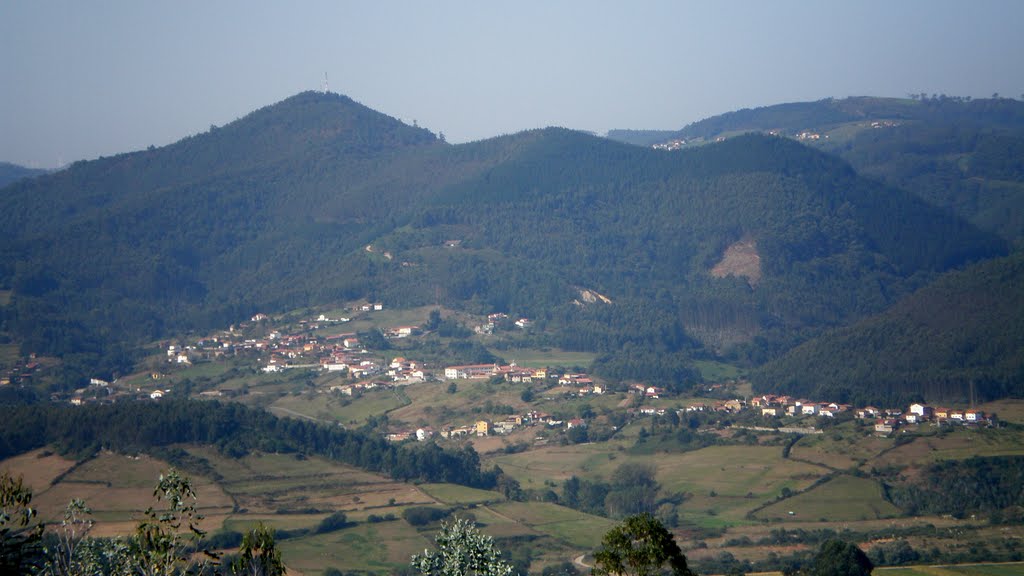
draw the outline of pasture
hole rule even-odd
[[[885,499],[880,485],[874,480],[846,475],[839,475],[831,480],[815,487],[808,491],[773,504],[759,511],[755,515],[758,519],[769,520],[788,520],[793,521],[810,520],[840,522],[855,520],[862,520],[888,518],[899,516],[901,511]]]
[[[743,370],[733,365],[715,361],[707,360],[698,360],[694,361],[695,368],[700,372],[702,379],[706,382],[720,382],[740,378],[745,375]]]
[[[488,350],[496,356],[504,358],[511,362],[515,362],[517,366],[534,368],[553,367],[557,366],[566,368],[579,367],[585,368],[591,365],[598,354],[590,352],[583,352],[565,351],[554,348],[514,348],[501,350],[492,348]]]
[[[49,450],[39,449],[3,460],[0,464],[0,473],[7,472],[16,478],[20,476],[26,485],[31,488],[34,494],[38,495],[49,489],[53,482],[61,475],[67,472],[71,467],[75,465],[75,461],[64,458]]]
[[[864,466],[880,467],[893,466],[901,468],[907,466],[924,466],[941,460],[964,459],[974,456],[1024,455],[1024,432],[1013,429],[990,429],[982,430],[962,428],[950,428],[939,434],[916,437],[906,443],[886,452]]]
[[[865,437],[861,432],[852,429],[852,426],[845,425],[840,429],[833,429],[824,434],[803,436],[792,448],[790,454],[791,458],[813,462],[832,468],[844,470],[860,465],[893,446],[894,440],[872,436]]]
[[[448,504],[464,505],[503,501],[505,497],[494,491],[477,489],[454,484],[439,483],[437,484],[422,484],[417,487],[426,494],[438,501]]]
[[[975,564],[953,565],[914,566],[894,567],[884,567],[876,568],[873,573],[878,576],[1018,576],[1024,573],[1024,562],[1011,563]]]
[[[280,541],[283,562],[290,568],[308,576],[322,573],[326,568],[336,567],[347,572],[356,570],[393,573],[396,568],[407,566],[412,555],[423,551],[432,545],[432,537],[419,532],[404,521],[398,520],[376,523],[359,524],[334,532]]]
[[[1006,399],[983,404],[977,407],[987,413],[995,413],[999,420],[1020,424],[1024,423],[1024,400],[1020,399]]]
[[[402,506],[434,503],[434,499],[425,494],[413,485],[394,481],[388,478],[316,457],[298,459],[295,455],[254,453],[239,459],[230,459],[209,448],[189,448],[190,453],[204,457],[223,478],[220,484],[242,509],[250,513],[269,514],[316,510],[318,514],[338,510],[353,514],[354,518],[375,514],[398,513]]]
[[[310,391],[294,394],[286,394],[271,403],[268,409],[273,412],[278,411],[280,416],[293,416],[300,414],[318,420],[340,422],[347,426],[357,426],[363,424],[369,417],[382,415],[409,403],[402,390],[381,390],[367,391],[356,397],[350,397],[335,393]]]
[[[74,498],[84,499],[93,512],[93,519],[97,521],[96,535],[108,535],[124,533],[134,528],[134,523],[149,506],[158,506],[153,497],[153,489],[160,474],[170,468],[167,463],[144,455],[132,456],[102,452],[95,457],[78,463],[41,451],[37,451],[6,460],[0,467],[24,476],[33,490],[33,503],[43,521],[59,521],[68,502]],[[193,486],[199,497],[197,505],[200,512],[210,518],[201,525],[208,528],[215,527],[216,518],[231,510],[233,505],[232,499],[217,485],[208,479],[193,476]]]
[[[556,504],[540,502],[506,502],[491,507],[495,513],[508,518],[515,522],[524,524],[539,532],[543,533],[584,551],[592,550],[599,545],[604,534],[616,525],[616,521],[579,512]]]

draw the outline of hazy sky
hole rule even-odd
[[[170,143],[306,90],[319,89],[326,72],[331,89],[377,110],[444,134],[453,143],[552,125],[602,132],[612,128],[677,129],[701,118],[739,108],[853,95],[903,96],[921,92],[988,97],[993,93],[1020,98],[1024,92],[1024,1],[859,0],[839,1],[529,1],[346,2],[0,0],[0,160],[41,167]]]

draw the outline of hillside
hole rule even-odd
[[[877,178],[892,186],[913,192],[932,204],[951,210],[978,226],[1018,243],[1024,241],[1024,173],[1022,162],[1024,146],[1024,103],[1013,99],[971,99],[924,95],[910,99],[860,97],[775,105],[732,112],[699,121],[671,134],[658,131],[609,131],[609,138],[647,146],[676,140],[695,145],[748,132],[773,133],[793,138],[842,157],[863,175]]]
[[[0,162],[0,188],[4,187],[12,183],[25,178],[29,178],[45,174],[46,170],[28,168],[18,165],[6,162]]]
[[[1011,256],[986,262],[960,271],[948,273],[932,284],[911,295],[883,313],[829,333],[800,346],[756,372],[753,379],[758,390],[779,391],[813,398],[842,396],[890,404],[920,395],[933,401],[968,402],[973,388],[976,401],[1024,395],[1024,315],[1024,253],[1018,252]]]
[[[0,197],[0,224],[8,233],[0,243],[0,286],[12,290],[3,312],[4,327],[22,343],[22,350],[63,356],[69,369],[67,386],[84,376],[122,371],[131,363],[133,345],[186,331],[228,326],[254,314],[361,298],[387,301],[389,306],[443,305],[475,312],[503,311],[528,315],[544,327],[542,343],[603,353],[597,364],[606,376],[679,383],[691,377],[690,363],[696,355],[731,351],[740,361],[760,363],[819,331],[879,312],[938,273],[965,263],[1005,253],[1005,242],[904,192],[858,176],[847,163],[784,138],[752,135],[671,155],[562,129],[538,130],[454,147],[339,95],[304,93],[168,147],[76,164],[62,172],[9,186]],[[761,265],[756,285],[739,276],[714,277],[712,270],[737,241],[753,247]],[[609,296],[613,305],[574,306],[581,287]]]

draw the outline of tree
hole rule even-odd
[[[491,537],[480,533],[470,521],[457,518],[450,523],[442,523],[442,529],[435,538],[437,551],[425,550],[422,555],[414,555],[411,559],[411,566],[425,576],[511,576],[513,569],[512,565],[501,558],[501,551],[496,548]]]
[[[663,573],[667,567],[669,575],[678,576],[693,576],[687,565],[686,558],[670,533],[659,520],[646,513],[626,518],[622,523],[605,534],[601,547],[595,554],[595,564],[592,574],[599,576],[651,576]]]
[[[605,507],[609,515],[616,517],[625,517],[638,514],[652,513],[656,510],[655,501],[660,487],[655,478],[655,470],[653,466],[631,463],[624,463],[615,470],[612,476],[612,489],[608,494],[605,500]]]
[[[158,511],[151,507],[145,512],[146,518],[139,523],[131,543],[130,560],[134,573],[149,576],[177,574],[180,570],[192,564],[190,548],[206,534],[197,526],[202,517],[196,509],[197,498],[190,479],[181,475],[173,468],[161,475],[153,496],[159,501],[166,502],[166,508]]]
[[[67,506],[59,529],[54,532],[53,542],[45,547],[46,562],[43,574],[58,576],[93,573],[98,570],[95,555],[83,554],[82,551],[89,548],[90,543],[86,538],[94,523],[90,516],[92,512],[82,499],[72,499]]]
[[[36,566],[41,551],[40,544],[44,525],[33,522],[37,511],[31,507],[32,491],[25,486],[21,477],[16,479],[6,471],[0,477],[0,574],[17,574],[26,573]]]
[[[818,552],[813,559],[807,572],[809,576],[866,576],[870,575],[874,567],[871,561],[863,551],[854,544],[838,539],[831,539],[824,542]]]
[[[320,521],[314,531],[317,534],[327,533],[339,530],[347,526],[348,524],[347,517],[344,512],[339,511],[331,514]]]
[[[440,310],[436,309],[432,309],[429,314],[427,322],[423,326],[424,330],[429,331],[436,330],[440,326],[441,322],[441,317]]]
[[[286,572],[280,552],[276,546],[273,530],[260,523],[243,537],[238,557],[232,563],[232,571],[235,575],[256,576],[283,576]]]

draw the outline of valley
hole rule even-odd
[[[193,480],[207,545],[230,554],[259,522],[273,527],[285,563],[296,575],[410,574],[409,557],[429,547],[443,520],[472,518],[522,574],[570,575],[589,567],[604,535],[626,517],[648,512],[669,528],[694,568],[701,574],[790,573],[832,537],[860,545],[883,574],[1002,574],[1016,571],[1024,554],[1024,260],[1017,214],[1023,177],[1017,156],[1024,106],[1014,100],[845,99],[739,111],[672,131],[639,132],[607,137],[550,127],[460,145],[327,91],[304,92],[170,145],[72,164],[64,170],[11,180],[0,201],[0,471],[23,476],[43,520],[56,527],[70,498],[83,498],[92,510],[95,537],[132,535],[153,499],[153,481],[173,467]]]
[[[250,451],[232,456],[212,446],[172,444],[196,483],[204,529],[222,539],[262,522],[276,529],[286,564],[303,574],[318,574],[329,568],[379,573],[401,570],[410,555],[428,547],[438,519],[421,524],[409,515],[424,508],[475,520],[522,566],[534,573],[591,553],[626,508],[618,508],[619,477],[632,473],[649,493],[631,496],[669,525],[693,565],[703,573],[777,569],[795,554],[807,554],[829,533],[857,542],[878,560],[898,543],[907,558],[930,563],[1016,558],[1024,528],[992,509],[909,512],[894,504],[889,492],[919,480],[937,463],[992,457],[1024,458],[1024,403],[1004,399],[975,409],[992,421],[955,425],[944,407],[946,420],[907,422],[909,407],[869,408],[804,401],[786,414],[787,400],[754,393],[736,368],[705,362],[709,375],[730,374],[729,380],[702,379],[682,394],[611,382],[579,372],[591,357],[551,350],[509,348],[524,328],[455,331],[457,336],[439,336],[442,326],[502,324],[504,318],[473,317],[432,308],[397,310],[383,305],[353,303],[274,316],[260,314],[228,330],[160,346],[137,374],[74,391],[60,401],[80,406],[135,401],[158,405],[173,398],[243,403],[283,417],[357,429],[402,444],[436,443],[451,450],[471,445],[485,469],[501,469],[497,484],[486,490],[449,483],[404,482],[308,453]],[[158,456],[105,452],[68,460],[48,448],[3,460],[0,469],[25,475],[44,518],[56,520],[70,497],[84,498],[93,510],[97,537],[130,534],[150,495],[152,478],[172,465]],[[453,346],[462,340],[523,360],[512,365],[496,357],[468,379],[437,356],[417,361],[418,352]],[[340,511],[346,523],[335,531],[317,532],[322,521]],[[877,432],[887,413],[901,425],[891,432]]]

